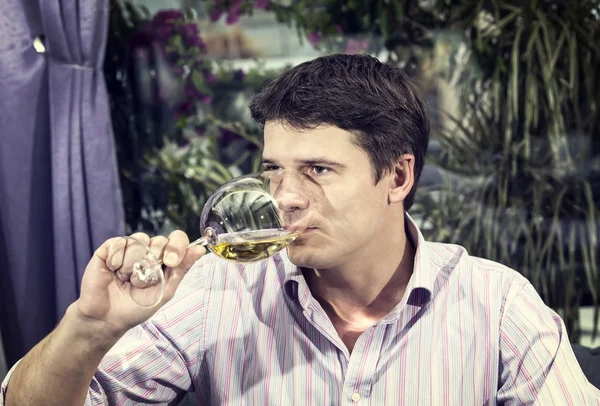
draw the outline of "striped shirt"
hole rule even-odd
[[[407,217],[410,235],[417,248],[414,269],[402,301],[386,316],[359,337],[350,354],[324,310],[313,297],[301,272],[282,254],[256,264],[242,265],[223,261],[210,254],[202,258],[185,277],[175,297],[150,320],[129,331],[105,356],[91,384],[86,405],[174,404],[188,391],[193,391],[201,405],[521,405],[600,405],[600,392],[587,381],[573,353],[561,318],[544,304],[530,283],[520,274],[499,264],[470,256],[461,246],[426,242],[412,220]]]

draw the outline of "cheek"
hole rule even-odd
[[[364,191],[352,190],[348,188],[344,190],[328,191],[326,198],[315,202],[315,210],[319,213],[315,217],[322,228],[320,232],[305,237],[301,237],[288,247],[288,254],[293,263],[299,266],[319,268],[326,268],[337,265],[341,258],[348,258],[363,247],[368,245],[378,231],[383,215],[384,206],[382,194],[371,186],[370,190]]]
[[[330,194],[329,207],[322,214],[327,222],[335,228],[335,232],[342,234],[353,239],[360,238],[360,234],[364,232],[368,233],[377,223],[381,216],[385,206],[385,199],[380,190],[371,186],[370,188],[346,188]]]

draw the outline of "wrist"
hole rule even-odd
[[[126,330],[117,328],[109,323],[86,316],[80,312],[77,301],[69,306],[65,314],[64,321],[65,326],[74,336],[73,338],[79,341],[87,343],[91,350],[96,350],[106,352],[125,334]]]

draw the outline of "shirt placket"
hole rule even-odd
[[[356,342],[350,357],[345,377],[342,395],[342,403],[353,405],[369,404],[371,391],[376,370],[387,324],[373,325],[360,336]]]
[[[299,285],[298,300],[303,310],[304,317],[330,342],[337,348],[341,355],[338,359],[345,364],[342,365],[343,387],[339,404],[347,404],[352,405],[369,404],[374,375],[376,370],[387,324],[376,324],[364,332],[357,340],[351,354],[337,333],[329,318],[318,302],[313,298],[306,286]]]

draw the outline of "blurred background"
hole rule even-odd
[[[563,317],[572,343],[597,348],[600,285],[599,259],[600,142],[600,3],[596,0],[371,0],[58,0],[54,1],[4,0],[0,17],[0,258],[0,375],[56,326],[67,306],[77,298],[81,276],[94,249],[111,236],[138,231],[165,235],[177,227],[186,230],[192,238],[199,237],[199,216],[206,197],[224,181],[259,168],[262,131],[250,118],[247,105],[253,92],[284,69],[320,55],[332,53],[367,53],[406,70],[427,97],[433,124],[428,160],[411,214],[417,220],[427,239],[464,245],[471,254],[500,262],[527,276],[547,304]]]

